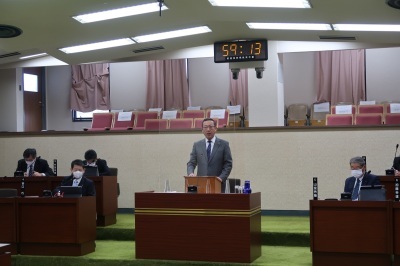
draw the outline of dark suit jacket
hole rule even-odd
[[[96,194],[94,183],[93,181],[83,176],[78,186],[82,186],[82,196],[95,196]],[[73,177],[71,174],[70,176],[64,177],[64,178],[61,183],[60,186],[72,186],[73,182]]]
[[[400,157],[395,157],[393,163],[393,168],[399,171],[400,171]]]
[[[193,172],[197,166],[197,176],[216,176],[222,179],[223,182],[221,188],[223,193],[225,190],[225,184],[228,177],[232,169],[232,159],[230,147],[228,142],[219,138],[216,138],[214,146],[212,150],[211,157],[209,162],[207,158],[206,145],[205,140],[203,139],[194,143],[189,162],[187,164],[187,174],[195,173]]]
[[[365,173],[365,174],[362,181],[361,186],[370,185],[379,185],[381,184],[379,179],[376,175]],[[356,181],[356,178],[354,177],[348,177],[345,182],[344,191],[345,192],[353,193],[354,185]]]
[[[96,162],[97,168],[98,166],[99,176],[109,176],[111,175],[110,170],[107,164],[106,160],[101,159],[97,159]],[[87,161],[85,160],[83,161],[84,165],[87,165]]]
[[[54,176],[54,172],[53,171],[49,166],[47,161],[38,157],[37,156],[34,167],[34,171],[41,173],[43,173],[47,176]],[[25,159],[20,159],[18,162],[17,168],[16,171],[20,171],[25,172],[27,171],[27,165],[25,161]]]

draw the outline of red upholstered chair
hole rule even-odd
[[[92,123],[91,128],[84,128],[85,131],[101,131],[108,130],[111,128],[113,121],[113,113],[93,113]]]
[[[153,130],[157,131],[166,130],[168,127],[168,120],[164,119],[146,119],[145,122],[144,129],[147,130]]]
[[[358,108],[358,112],[359,114],[370,113],[376,113],[383,114],[384,112],[384,105],[380,104],[375,104],[377,105],[359,105]]]
[[[191,118],[181,118],[179,119],[173,119],[169,120],[169,128],[172,129],[189,129],[193,128],[193,119]]]
[[[353,115],[349,114],[342,114],[338,115],[334,114],[327,114],[326,117],[326,125],[329,126],[335,126],[348,125],[352,125],[353,123]]]
[[[388,125],[400,125],[400,113],[387,113],[384,117],[384,123]]]
[[[383,123],[383,116],[382,114],[370,113],[358,114],[355,115],[354,124],[357,125],[382,125]]]
[[[224,118],[218,118],[217,120],[219,128],[220,127],[227,127],[229,123],[229,117],[230,113],[228,109],[225,109],[225,113]],[[207,117],[211,117],[212,119],[211,115],[212,109],[208,110],[207,109],[206,116]]]
[[[331,106],[331,114],[336,114],[336,106]],[[356,113],[356,109],[357,110],[355,105],[352,105],[352,113],[353,115]],[[342,106],[344,105],[339,105]]]
[[[191,118],[195,119],[196,118],[200,118],[204,119],[205,117],[205,110],[184,110],[182,113],[182,118]]]
[[[132,130],[134,126],[135,118],[135,113],[133,112],[123,112],[126,113],[131,113],[131,117],[130,120],[125,120],[121,121],[119,118],[120,114],[120,112],[116,112],[115,114],[114,112],[114,122],[112,126],[111,130]],[[122,113],[120,118],[122,119]]]
[[[149,111],[147,112],[138,112],[136,115],[136,120],[135,127],[132,129],[137,130],[141,130],[145,129],[145,120],[150,119],[157,119],[158,117],[158,112]]]

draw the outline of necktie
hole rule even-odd
[[[352,200],[357,200],[359,196],[360,183],[361,183],[360,179],[358,178],[357,177],[357,182],[354,188],[352,195]]]
[[[211,145],[212,141],[210,139],[208,142],[207,150],[207,154],[208,162],[210,160],[211,150]]]
[[[29,167],[28,176],[33,176],[34,171],[33,170],[33,165],[32,163]]]
[[[74,179],[73,182],[73,186],[75,187],[79,185],[79,180],[78,179]]]

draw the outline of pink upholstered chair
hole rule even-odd
[[[387,125],[400,125],[400,113],[387,113],[384,117],[384,123]]]
[[[144,112],[138,112],[136,115],[136,120],[135,127],[132,129],[137,130],[141,130],[145,129],[145,120],[150,119],[157,119],[158,117],[158,112],[150,111],[146,111]]]
[[[146,119],[145,121],[144,130],[152,130],[157,131],[166,130],[168,127],[168,120],[164,119]]]
[[[365,113],[361,114],[357,114],[355,115],[354,124],[357,125],[382,125],[383,123],[383,116],[382,114],[372,113]]]
[[[193,128],[193,119],[191,118],[181,118],[179,119],[173,119],[169,120],[169,128],[172,129],[189,129]]]
[[[337,114],[339,115],[333,114],[327,114],[326,117],[326,125],[329,126],[335,126],[348,125],[352,125],[353,123],[353,115],[349,114]]]
[[[134,126],[135,118],[135,114],[134,112],[130,112],[131,114],[131,119],[129,120],[125,120],[121,121],[119,118],[119,116],[120,112],[116,112],[115,114],[114,112],[114,122],[112,126],[111,130],[132,130]]]
[[[92,123],[91,128],[84,128],[85,131],[99,131],[110,130],[111,127],[113,122],[113,113],[93,113]]]
[[[358,112],[359,114],[370,113],[376,113],[383,114],[384,112],[384,105],[380,104],[375,104],[377,105],[359,105],[358,108]]]

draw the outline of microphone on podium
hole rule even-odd
[[[395,159],[397,156],[397,152],[399,145],[398,143],[396,146],[394,157]]]

